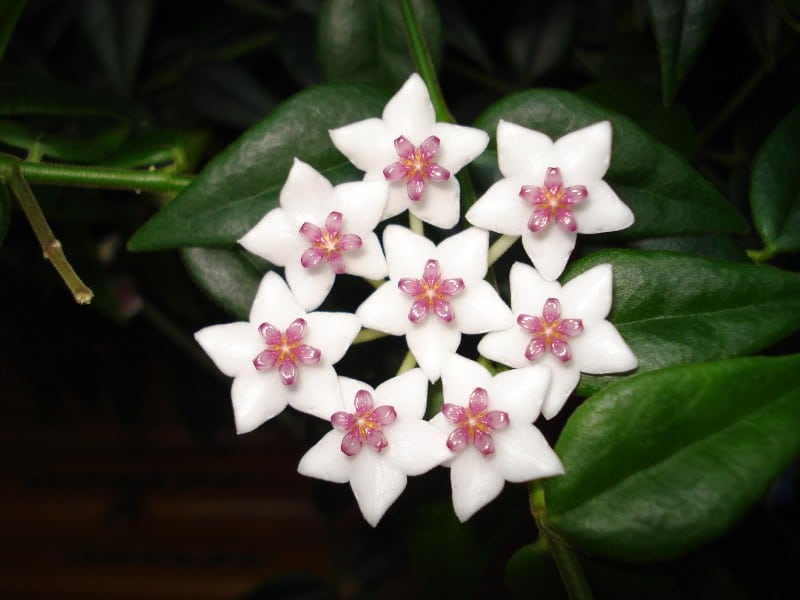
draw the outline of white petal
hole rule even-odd
[[[595,266],[570,280],[564,285],[559,296],[562,310],[561,314],[562,318],[579,318],[591,322],[604,319],[610,311],[612,300],[612,286],[613,272],[611,264],[605,263]]]
[[[451,177],[447,182],[426,182],[422,198],[417,201],[412,201],[406,196],[407,206],[411,213],[423,221],[441,229],[450,229],[456,225],[460,218],[460,185],[456,177]],[[404,188],[405,190],[405,182],[401,182]]]
[[[298,366],[298,373],[295,383],[288,386],[284,386],[288,404],[298,411],[318,417],[325,420],[329,420],[332,414],[341,409],[342,397],[336,373],[333,367],[321,364],[313,365],[302,365]]]
[[[547,367],[540,365],[533,365],[501,372],[493,378],[491,391],[492,397],[496,398],[496,402],[490,402],[490,409],[502,410],[508,413],[511,424],[522,423],[532,423],[538,418],[551,377],[551,372]]]
[[[449,170],[451,175],[455,175],[459,170],[472,161],[484,151],[489,141],[489,135],[484,131],[480,129],[447,123],[436,123],[431,134],[440,138],[441,144],[435,158],[436,162]]]
[[[439,431],[430,423],[420,420],[397,422],[386,427],[384,431],[388,440],[388,446],[383,452],[385,460],[389,461],[402,471],[409,475],[414,476],[427,472],[451,457],[451,453],[446,444],[446,435]]]
[[[576,185],[584,185],[588,182],[601,179],[605,174],[610,164],[612,131],[610,121],[602,121],[568,134],[558,139],[555,143],[555,149],[557,164],[552,165],[560,168],[564,182],[565,187]]]
[[[250,323],[257,328],[262,322],[267,322],[283,331],[298,317],[305,317],[306,313],[302,306],[281,277],[273,271],[269,271],[265,275],[260,284],[250,312]]]
[[[573,210],[577,225],[577,232],[583,234],[592,234],[622,230],[634,224],[635,217],[629,207],[621,200],[610,186],[605,181],[598,181],[587,185],[588,196],[585,200],[577,205]]]
[[[419,366],[431,382],[438,380],[443,363],[448,356],[456,352],[460,342],[461,334],[452,324],[444,324],[432,311],[426,318],[424,322],[419,324],[413,324],[406,330],[406,339],[409,349],[414,356]]]
[[[398,135],[403,135],[411,141],[417,147],[430,135],[435,122],[435,112],[425,83],[418,74],[413,73],[385,107],[382,116],[392,134],[392,142]]]
[[[563,363],[547,352],[536,362],[551,367],[551,381],[547,391],[542,409],[542,415],[547,419],[553,418],[561,409],[579,382],[580,376],[580,371],[574,359]]]
[[[367,182],[351,182],[338,185],[333,190],[331,210],[337,210],[343,214],[343,232],[361,235],[373,231],[379,222],[388,197],[388,183],[384,181],[371,181]]]
[[[353,340],[360,330],[361,322],[357,316],[350,313],[332,312],[314,312],[306,316],[307,325],[303,342],[322,351],[320,364],[335,364],[343,357]]]
[[[594,374],[601,374],[625,372],[637,367],[638,363],[637,359],[615,327],[609,321],[603,320],[586,326],[583,332],[572,338],[568,341],[573,353],[573,358],[582,372]]]
[[[544,280],[540,274],[532,267],[522,262],[515,262],[510,271],[509,277],[511,293],[511,304],[513,315],[526,314],[537,316],[541,315],[546,300],[551,297],[561,298],[561,285],[557,282]]]
[[[319,307],[328,295],[334,283],[335,275],[327,262],[323,261],[310,268],[305,268],[301,263],[297,254],[293,259],[286,263],[285,272],[287,282],[299,302],[306,311]]]
[[[552,281],[559,277],[568,261],[576,241],[576,233],[566,231],[555,223],[551,223],[543,230],[535,233],[528,230],[522,236],[523,247],[536,268],[544,279]]]
[[[240,375],[234,379],[231,390],[232,401],[236,430],[238,434],[248,433],[284,410],[289,400],[276,370],[260,372],[253,369],[252,373]]]
[[[387,202],[382,215],[380,219],[385,220],[402,213],[409,208],[411,201],[408,196],[406,182],[402,180],[400,181],[394,181],[389,183],[389,192]],[[369,173],[365,178],[365,180],[369,179]],[[379,177],[384,177],[381,172]],[[377,174],[373,177],[377,177],[378,172],[374,172]]]
[[[349,458],[341,450],[341,443],[343,436],[341,432],[333,430],[329,432],[304,454],[298,465],[298,472],[302,475],[336,483],[347,483],[350,478],[350,465]]]
[[[280,193],[280,206],[286,211],[291,214],[297,215],[305,221],[317,221],[328,204],[333,193],[333,186],[325,177],[308,164],[296,158]],[[321,224],[315,222],[316,226]]]
[[[444,402],[467,407],[470,394],[478,387],[491,390],[493,382],[492,377],[488,370],[478,363],[454,353],[444,362],[441,373]],[[447,420],[446,430],[448,434],[454,427]]]
[[[424,267],[427,261],[437,256],[436,249],[433,243],[428,239],[413,232],[409,229],[398,225],[389,225],[384,229],[383,242],[389,268],[389,275],[392,280],[396,281],[403,277],[422,278]]]
[[[523,329],[516,324],[508,329],[490,333],[483,337],[477,347],[479,354],[489,359],[506,365],[513,368],[527,367],[531,364],[524,355],[525,349],[531,337]]]
[[[371,526],[375,527],[389,507],[399,496],[406,487],[407,477],[403,472],[369,447],[365,446],[351,460],[350,483],[360,509],[364,517]]]
[[[398,289],[396,281],[390,281],[383,284],[368,297],[364,301],[357,309],[355,314],[361,319],[361,326],[397,336],[405,334],[407,329],[411,326],[408,316],[412,301],[409,297]]]
[[[462,523],[470,518],[474,513],[498,496],[504,487],[505,480],[499,471],[499,467],[496,463],[496,454],[485,457],[478,452],[474,447],[470,446],[459,453],[452,463],[451,470],[452,497],[455,514]]]
[[[564,474],[564,469],[560,460],[539,430],[532,425],[527,423],[518,426],[514,425],[493,435],[498,466],[502,477],[509,482],[524,482],[545,477]]]
[[[299,261],[299,247],[305,243],[293,221],[289,220],[284,210],[280,208],[275,208],[267,213],[256,225],[238,241],[245,249],[254,254],[261,257],[275,265],[282,266],[293,260]]]
[[[375,392],[374,388],[368,384],[362,381],[347,377],[339,376],[338,378],[339,386],[341,391],[342,405],[338,410],[342,410],[346,412],[353,413],[354,409],[354,402],[357,392],[361,390],[366,390],[374,396]],[[387,403],[381,401],[378,405]]]
[[[362,171],[368,172],[372,171],[379,172],[382,179],[382,169],[398,159],[393,143],[394,137],[382,119],[376,118],[370,118],[328,131],[335,146],[347,157],[349,161]]]
[[[384,382],[377,387],[374,393],[375,406],[387,404],[394,406],[397,414],[397,422],[418,420],[423,418],[427,407],[427,401],[428,381],[423,371],[418,368],[414,368]]]
[[[495,289],[488,282],[481,280],[480,281],[470,282],[461,293],[453,297],[452,303],[455,314],[455,322],[459,330],[467,334],[476,334],[508,328],[515,324],[514,318],[509,308],[501,298]]]
[[[550,166],[558,166],[550,163],[556,159],[553,142],[547,135],[500,119],[497,128],[498,165],[501,172],[505,177],[525,179],[524,184],[541,185],[545,174],[544,170]],[[546,165],[543,170],[541,165]]]
[[[384,278],[388,275],[388,266],[377,236],[373,233],[369,233],[361,236],[362,242],[361,248],[345,252],[343,256],[346,273],[374,280],[380,280]]]
[[[475,281],[483,280],[488,269],[488,253],[489,233],[484,229],[472,227],[443,240],[437,247],[437,254],[439,258],[443,278],[461,277],[467,285]]]
[[[521,185],[519,180],[507,179],[501,179],[490,187],[467,212],[465,216],[466,220],[473,225],[492,231],[507,235],[520,235],[528,231],[527,224],[533,209],[526,202],[519,197]]]
[[[194,334],[195,339],[216,365],[225,375],[233,377],[243,373],[248,373],[254,369],[252,361],[259,353],[265,349],[265,344],[257,329],[247,322],[236,322],[234,323],[210,326],[202,329]]]

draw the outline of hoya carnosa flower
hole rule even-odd
[[[578,383],[581,373],[603,374],[627,371],[636,368],[638,361],[617,330],[606,318],[610,310],[612,301],[612,265],[600,264],[584,272],[562,286],[557,282],[547,281],[531,266],[518,262],[512,266],[510,273],[511,306],[516,322],[508,329],[487,334],[478,345],[479,354],[514,368],[521,368],[531,365],[544,365],[550,368],[552,376],[541,412],[548,420],[558,413]]]
[[[488,231],[472,227],[446,239],[437,246],[426,238],[398,225],[388,225],[384,231],[383,242],[389,268],[389,280],[364,301],[356,311],[364,326],[393,335],[405,335],[408,346],[419,365],[432,382],[438,380],[443,361],[458,348],[462,333],[475,334],[507,328],[513,324],[512,313],[493,287],[483,279],[487,271]]]
[[[541,433],[532,423],[537,419],[550,376],[549,369],[535,365],[503,372],[493,376],[478,363],[457,355],[451,355],[442,368],[442,380],[444,400],[441,413],[429,421],[447,437],[447,445],[451,452],[451,459],[442,464],[451,468],[452,501],[456,515],[462,523],[500,494],[506,482],[523,482],[565,473],[562,464]]]
[[[279,413],[288,405],[298,410],[326,419],[340,402],[337,375],[332,365],[341,359],[360,329],[360,321],[355,315],[347,313],[318,312],[306,313],[281,277],[273,272],[268,272],[261,282],[250,312],[249,322],[237,322],[207,327],[195,333],[195,338],[221,371],[234,379],[231,392],[236,430],[240,434],[249,432]]]
[[[287,283],[306,311],[317,308],[327,296],[337,275],[344,273],[379,280],[387,275],[387,265],[374,229],[378,223],[387,198],[388,185],[381,182],[355,182],[332,186],[330,182],[310,165],[296,159],[280,194],[280,206],[270,211],[238,241],[244,248],[278,266],[284,266]]]
[[[436,121],[435,114],[426,85],[419,75],[413,73],[386,106],[381,118],[370,118],[329,131],[333,143],[356,167],[365,172],[364,181],[390,181],[389,199],[383,213],[384,220],[408,209],[421,220],[440,228],[449,229],[456,225],[460,217],[460,189],[456,173],[483,152],[489,141],[488,133],[478,129]]]
[[[612,131],[609,121],[602,121],[563,136],[554,142],[545,134],[502,120],[497,125],[498,166],[503,177],[489,188],[467,212],[465,216],[470,223],[502,234],[520,236],[526,253],[541,275],[548,280],[555,280],[562,272],[574,247],[577,234],[591,234],[621,230],[633,224],[635,216],[603,179],[610,163]]]
[[[420,369],[412,369],[373,388],[357,380],[340,377],[341,396],[336,411],[329,415],[333,429],[329,432],[301,458],[298,469],[301,474],[337,483],[349,482],[365,519],[374,527],[405,488],[408,477],[427,472],[449,457],[445,435],[423,420],[427,402],[427,379]]]

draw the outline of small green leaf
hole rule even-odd
[[[666,366],[746,355],[768,347],[800,326],[800,275],[780,270],[669,252],[620,250],[609,249],[597,252],[571,265],[564,279],[568,279],[600,263],[612,263],[614,280],[613,303],[609,317],[639,360],[638,372],[658,369]],[[587,396],[624,375],[595,376],[583,374],[578,391]]]
[[[0,5],[0,60],[3,57],[5,50],[14,30],[19,17],[26,4],[27,0],[4,0]]]
[[[387,2],[380,0],[328,0],[323,6],[319,19],[318,37],[320,58],[326,78],[331,81],[364,81],[392,89],[399,88],[414,70],[401,13],[398,2]],[[442,24],[436,5],[430,0],[412,0],[412,5],[434,64],[440,64],[443,48]]]
[[[678,88],[688,72],[692,64],[702,49],[719,13],[725,4],[725,0],[648,0],[650,15],[659,54],[664,104],[670,104],[676,95]]]
[[[209,136],[208,132],[186,132],[165,129],[144,134],[129,140],[120,148],[103,161],[103,165],[130,168],[136,168],[163,167],[172,166],[176,172],[184,172],[191,169],[196,163],[203,149],[207,144]]]
[[[242,250],[211,248],[186,248],[181,250],[182,259],[191,277],[207,296],[238,319],[247,320],[259,284],[266,270],[265,266],[252,255]]]
[[[34,150],[43,157],[72,162],[87,163],[100,161],[118,148],[125,141],[130,129],[128,123],[104,119],[84,119],[69,124],[71,129],[81,129],[80,133],[62,133],[63,123],[38,120],[33,123],[0,119],[0,143],[28,152]]]
[[[11,198],[7,188],[4,182],[0,182],[0,245],[1,247],[9,226],[11,215]]]
[[[631,248],[643,250],[662,250],[694,254],[705,257],[740,262],[750,262],[745,251],[732,236],[724,235],[706,234],[708,235],[665,237],[637,240],[630,243]]]
[[[603,108],[573,93],[559,90],[537,89],[514,94],[493,105],[477,119],[476,125],[494,136],[497,122],[501,119],[543,132],[553,139],[601,120],[609,120],[613,127],[613,143],[611,163],[605,178],[634,213],[637,220],[633,226],[614,235],[628,239],[707,233],[744,233],[747,229],[747,222],[720,194],[716,189],[682,158],[666,146],[650,137],[626,117]],[[474,172],[485,188],[501,177],[495,167],[494,173],[485,167],[490,162],[496,163],[496,151],[492,148],[485,153],[479,166]]]
[[[682,366],[644,374],[610,387],[585,402],[570,417],[555,448],[566,469],[566,475],[545,481],[549,519],[568,541],[585,552],[633,562],[670,560],[722,534],[754,503],[800,451],[800,355],[777,358],[756,357]]]
[[[800,140],[797,135],[800,130],[800,106],[794,109],[776,128],[765,141],[754,160],[750,186],[750,202],[756,229],[767,247],[776,252],[800,252],[800,176],[797,170],[800,163]]]
[[[231,246],[260,220],[266,212],[277,205],[279,194],[295,157],[307,162],[334,182],[360,179],[361,175],[332,144],[328,133],[329,129],[379,114],[387,99],[384,93],[363,84],[328,84],[307,89],[286,101],[271,115],[245,132],[240,138],[213,159],[183,192],[136,232],[128,244],[131,250],[155,250],[199,246]]]

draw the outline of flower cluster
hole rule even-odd
[[[439,466],[450,467],[453,507],[462,522],[499,495],[506,482],[523,482],[564,473],[561,462],[534,424],[540,413],[549,419],[558,413],[576,386],[581,373],[621,372],[636,368],[637,360],[607,317],[612,301],[611,265],[600,264],[561,286],[557,281],[574,247],[576,234],[611,231],[629,226],[634,217],[603,179],[611,158],[611,126],[602,121],[553,141],[544,134],[501,120],[496,133],[500,178],[465,214],[470,225],[436,244],[420,233],[392,222],[383,226],[381,240],[375,232],[380,223],[408,209],[412,218],[448,231],[460,220],[460,189],[456,173],[485,150],[490,136],[478,129],[438,122],[424,82],[414,73],[386,106],[382,115],[330,131],[333,144],[364,174],[363,180],[334,186],[311,166],[296,158],[275,207],[239,241],[245,249],[284,269],[285,280],[273,270],[264,275],[247,321],[207,327],[196,333],[196,339],[223,373],[233,377],[232,398],[237,432],[248,433],[289,406],[330,422],[332,429],[300,459],[300,474],[350,485],[364,517],[374,527],[405,488],[407,479]],[[404,338],[417,366],[373,387],[361,381],[336,375],[335,367],[362,328]],[[487,280],[490,232],[519,236],[533,266],[517,261],[509,271],[510,307]],[[337,276],[347,274],[382,283],[351,313],[319,312]],[[496,374],[458,352],[462,335],[484,334],[478,345],[479,355],[501,365]],[[444,400],[440,413],[426,422],[429,384],[441,380]]]

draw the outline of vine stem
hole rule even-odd
[[[548,548],[556,565],[570,600],[593,600],[593,595],[587,581],[578,557],[572,548],[558,533],[548,521],[545,500],[545,492],[539,481],[533,483],[530,499],[530,509],[542,536],[546,539]]]
[[[80,304],[89,304],[93,296],[92,290],[84,284],[71,265],[64,252],[60,241],[56,238],[45,217],[28,183],[22,173],[18,165],[14,165],[4,174],[4,178],[17,198],[40,244],[45,258],[50,261],[72,294],[76,302]]]
[[[495,241],[489,249],[488,254],[488,265],[490,266],[496,262],[519,238],[521,236],[503,235]]]
[[[351,345],[354,345],[371,341],[383,338],[387,335],[386,333],[371,329],[366,328],[362,328],[354,339]]]
[[[409,351],[406,355],[397,372],[397,376],[415,367],[417,363],[412,353]]]

